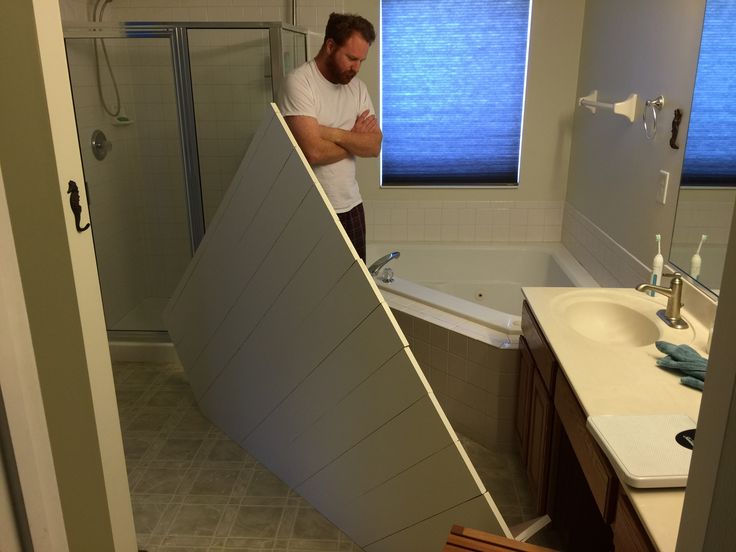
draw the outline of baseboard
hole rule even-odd
[[[124,362],[178,362],[178,357],[172,343],[154,342],[139,342],[117,341],[109,342],[111,361]]]

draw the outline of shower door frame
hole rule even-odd
[[[275,99],[284,79],[282,30],[304,35],[305,53],[308,46],[308,30],[280,22],[127,22],[113,23],[91,22],[81,25],[73,24],[64,26],[64,39],[151,38],[168,38],[171,46],[174,81],[184,175],[191,250],[193,256],[204,235],[205,229],[196,127],[188,35],[188,30],[211,29],[232,29],[269,30],[272,99]]]

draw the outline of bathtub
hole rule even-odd
[[[367,245],[367,259],[369,264],[390,251],[399,251],[402,255],[385,266],[394,272],[394,282],[386,283],[377,278],[376,282],[380,289],[474,322],[505,335],[516,336],[521,332],[520,318],[523,298],[521,291],[522,286],[565,287],[599,287],[595,281],[561,243],[544,243],[465,245],[401,243],[395,244],[374,242]]]

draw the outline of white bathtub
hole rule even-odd
[[[369,264],[390,251],[399,251],[402,255],[385,266],[394,271],[394,281],[388,284],[376,279],[380,288],[482,325],[507,335],[518,335],[520,331],[520,317],[523,298],[521,286],[578,287],[599,287],[595,281],[561,243],[498,244],[490,245],[463,245],[403,243],[395,244],[374,242],[367,245],[367,259]]]

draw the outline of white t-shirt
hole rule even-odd
[[[287,77],[279,98],[279,108],[284,116],[307,116],[315,118],[320,125],[348,130],[352,128],[358,115],[367,109],[371,114],[375,112],[365,84],[355,76],[347,85],[331,83],[320,72],[315,61],[311,60],[292,71]],[[314,166],[313,170],[336,212],[340,213],[348,211],[362,202],[356,177],[356,159],[352,156],[332,164],[326,165]]]

